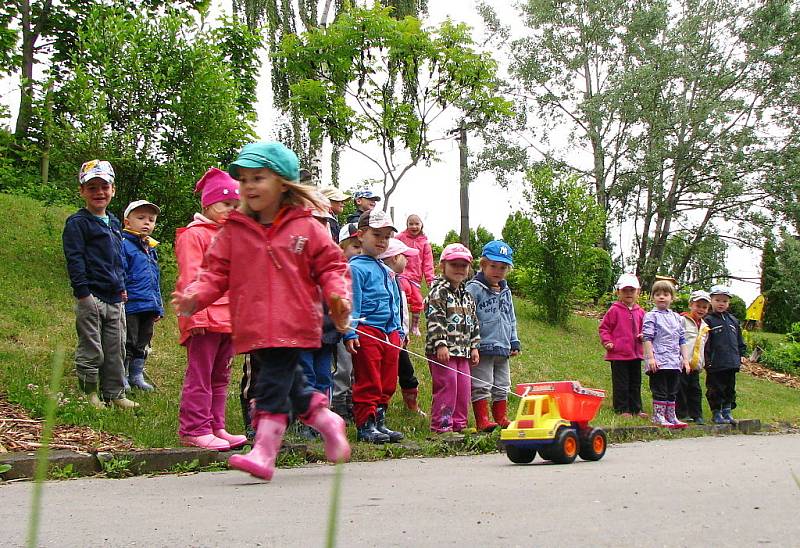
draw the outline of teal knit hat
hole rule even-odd
[[[245,145],[234,162],[229,165],[228,172],[233,178],[238,180],[238,168],[268,168],[285,179],[293,182],[299,180],[299,162],[296,154],[282,143],[272,141],[270,142],[258,142]]]

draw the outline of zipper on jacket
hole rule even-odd
[[[278,270],[282,269],[282,267],[278,262],[273,252],[273,250],[270,242],[268,240],[267,245],[267,252],[270,257]]]

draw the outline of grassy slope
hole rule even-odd
[[[29,199],[0,194],[0,209],[5,212],[5,221],[0,228],[0,388],[13,401],[21,403],[39,415],[44,406],[43,386],[47,385],[52,351],[61,344],[67,352],[66,374],[63,389],[65,402],[59,409],[59,419],[64,422],[88,425],[111,432],[127,434],[140,446],[171,446],[177,444],[177,413],[185,360],[183,348],[177,345],[177,325],[171,313],[157,326],[148,372],[160,389],[151,395],[134,392],[133,397],[142,403],[142,408],[134,414],[115,410],[96,411],[85,404],[77,390],[71,358],[75,342],[73,304],[65,270],[60,238],[63,222],[70,212],[63,208],[49,208]],[[513,361],[512,377],[515,382],[567,379],[578,379],[587,386],[610,389],[610,375],[596,337],[597,320],[576,317],[567,330],[551,327],[531,318],[535,312],[530,304],[518,299],[516,303],[524,353]],[[800,401],[795,390],[743,375],[738,376],[740,406],[737,416],[757,417],[767,421],[782,420],[797,421],[800,417]],[[404,412],[397,396],[390,414],[390,425],[401,426],[409,438],[421,439],[428,435],[427,421]],[[241,360],[236,360],[233,371],[228,412],[230,431],[242,431],[237,392]],[[430,379],[426,364],[418,358],[413,358],[421,383],[421,401],[424,407],[430,406]],[[640,424],[637,420],[624,421],[612,415],[608,397],[596,422],[603,425]],[[412,349],[421,352],[421,341],[413,341]],[[165,287],[171,287],[173,280],[165,278]],[[643,389],[644,401],[650,401]]]

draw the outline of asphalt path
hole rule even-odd
[[[800,435],[751,435],[613,444],[602,461],[556,465],[535,461],[530,465],[512,465],[503,454],[468,457],[413,459],[348,464],[343,467],[337,546],[713,546],[800,546],[800,489],[791,473],[800,474]],[[45,483],[39,542],[44,546],[324,546],[335,468],[327,464],[277,471],[271,483],[259,482],[237,471],[123,479],[83,479]],[[0,546],[24,546],[32,487],[31,482],[0,485]]]

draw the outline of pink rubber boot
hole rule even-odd
[[[244,446],[248,441],[246,436],[242,435],[235,435],[228,433],[224,428],[213,430],[213,434],[217,437],[224,440],[228,442],[230,446],[230,449],[237,449]]]
[[[213,434],[204,434],[206,435],[194,436],[181,436],[180,438],[182,446],[193,446],[211,450],[222,451],[226,451],[230,450],[230,444],[225,440],[218,437]]]
[[[351,450],[345,434],[345,422],[341,417],[327,408],[328,402],[327,397],[316,391],[312,396],[309,407],[306,413],[299,418],[302,422],[320,432],[324,441],[326,457],[330,462],[347,462],[350,458]]]
[[[665,417],[667,421],[671,424],[671,427],[677,429],[686,428],[688,424],[679,420],[676,415],[676,406],[675,402],[665,402],[666,408]]]
[[[276,458],[281,445],[282,439],[288,423],[288,414],[274,414],[257,411],[252,418],[253,423],[256,429],[255,441],[253,449],[245,455],[232,455],[228,461],[229,467],[249,473],[254,476],[268,481],[272,478],[274,471]]]

